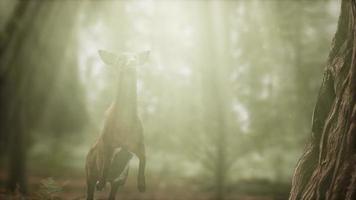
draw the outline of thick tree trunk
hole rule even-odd
[[[26,34],[33,30],[33,19],[37,19],[41,6],[40,2],[30,2],[21,1],[17,5],[13,14],[9,22],[6,27],[6,39],[1,43],[0,52],[0,93],[1,99],[0,104],[1,114],[1,128],[0,126],[1,137],[6,145],[3,150],[8,152],[8,162],[9,166],[8,173],[7,188],[12,191],[18,190],[22,193],[27,193],[26,176],[26,166],[27,162],[26,155],[26,141],[28,130],[27,131],[28,120],[26,116],[25,96],[29,79],[26,75],[26,71],[19,67],[18,63],[15,63],[20,60],[17,56],[19,50],[23,48],[23,44]]]
[[[9,190],[13,191],[18,188],[21,193],[26,193],[26,179],[27,153],[29,140],[34,129],[43,131],[42,126],[48,125],[47,134],[51,131],[64,132],[78,129],[81,117],[78,111],[82,108],[79,84],[76,75],[76,47],[74,43],[77,18],[82,2],[36,1],[19,1],[15,10],[6,27],[6,36],[4,41],[0,41],[0,120],[0,139],[4,140],[0,144],[7,144],[1,150],[6,151],[8,160],[8,176],[7,185]],[[58,80],[64,82],[59,85],[63,88],[55,87]],[[65,94],[72,94],[70,98],[65,98]],[[44,115],[48,113],[52,115]]]
[[[356,0],[342,0],[341,12],[339,20],[338,29],[335,36],[325,73],[323,82],[319,92],[317,103],[314,111],[312,131],[312,138],[303,155],[299,161],[294,174],[290,196],[290,200],[349,200],[356,199],[356,109],[355,105],[356,95],[356,42],[355,38],[356,34]]]

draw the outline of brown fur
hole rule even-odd
[[[106,166],[108,166],[112,154],[116,148],[122,148],[126,150],[135,154],[138,158],[140,163],[138,185],[140,191],[145,188],[140,188],[140,184],[144,187],[144,177],[139,177],[144,175],[143,172],[142,164],[145,164],[145,151],[143,134],[143,130],[141,121],[135,112],[133,119],[125,119],[124,116],[119,116],[118,105],[117,107],[115,102],[108,110],[107,117],[101,137],[105,145],[103,145],[102,153],[104,154],[103,158],[104,162],[100,169],[103,174],[107,172]]]
[[[95,187],[99,190],[104,188],[108,179],[110,182],[110,171],[115,171],[116,165],[124,165],[124,160],[119,159],[115,160],[115,152],[119,147],[124,152],[130,152],[137,156],[139,160],[139,168],[137,184],[140,192],[145,191],[145,177],[144,173],[145,167],[145,150],[142,124],[137,114],[137,75],[134,66],[143,62],[145,55],[147,58],[147,51],[137,57],[136,62],[132,63],[132,59],[127,59],[123,57],[115,57],[115,55],[111,53],[103,51],[99,51],[100,56],[106,64],[119,68],[117,94],[114,102],[108,110],[103,130],[98,141],[90,151],[89,151],[87,160],[88,194],[92,196],[89,189]],[[112,161],[117,161],[115,166],[112,165]],[[94,179],[99,181],[94,183]]]
[[[131,152],[137,156],[139,160],[138,188],[141,192],[145,191],[145,179],[144,175],[145,161],[145,151],[142,124],[137,115],[134,115],[133,120],[120,119],[119,112],[115,109],[118,109],[114,103],[108,110],[104,128],[100,137],[98,140],[90,150],[87,157],[87,177],[88,199],[93,195],[93,191],[92,191],[96,183],[96,187],[99,191],[104,188],[107,180],[112,177],[108,177],[109,170],[114,166],[109,166],[113,157],[115,149],[120,148],[128,152]],[[117,191],[113,191],[114,196]]]

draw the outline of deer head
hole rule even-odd
[[[146,63],[148,59],[149,55],[149,51],[145,51],[137,53],[124,53],[117,55],[113,53],[103,50],[99,50],[99,54],[104,63],[109,66],[113,68],[116,72],[118,81],[116,102],[118,102],[124,106],[129,107],[134,106],[131,108],[135,109],[136,105],[137,79],[136,68]]]

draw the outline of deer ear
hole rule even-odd
[[[140,65],[142,65],[146,63],[149,57],[150,51],[142,51],[144,52],[140,52],[137,56],[137,63]]]
[[[99,50],[98,52],[100,56],[100,57],[103,61],[105,64],[113,66],[118,65],[120,66],[123,62],[124,64],[124,57],[122,56],[118,56],[113,53],[103,50]]]

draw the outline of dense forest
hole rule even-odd
[[[136,67],[137,101],[133,102],[142,123],[146,153],[146,192],[140,193],[136,188],[139,160],[133,156],[127,182],[118,192],[118,199],[239,199],[243,200],[302,199],[341,199],[336,194],[345,194],[351,200],[355,195],[344,191],[342,183],[356,183],[354,175],[352,180],[344,178],[350,175],[355,163],[355,137],[355,80],[354,48],[356,5],[355,0],[284,0],[206,0],[189,1],[169,0],[130,1],[118,0],[95,1],[27,0],[0,0],[0,199],[20,198],[25,196],[29,199],[86,199],[85,165],[87,152],[99,137],[104,126],[107,111],[114,99],[121,80],[117,78],[117,70],[101,60],[99,49],[113,52],[120,57],[125,52],[137,56],[139,52],[150,51],[147,61]],[[99,199],[107,198],[109,186],[94,195]]]

